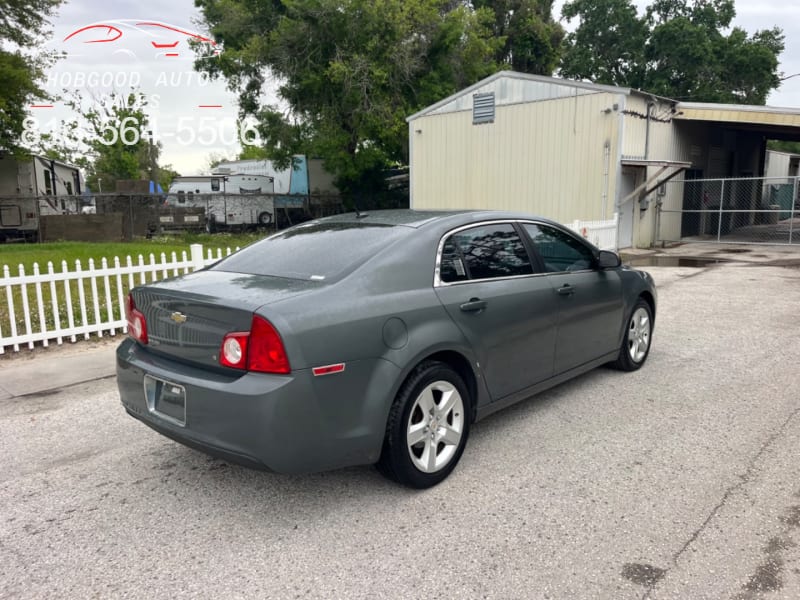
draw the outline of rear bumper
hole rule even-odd
[[[178,433],[163,426],[152,419],[148,419],[141,415],[133,411],[126,406],[126,412],[131,416],[139,420],[146,425],[162,435],[191,448],[221,459],[255,469],[266,470],[271,470],[257,458],[224,448],[217,447],[202,441],[196,440],[185,433]]]
[[[117,380],[122,404],[128,413],[160,433],[185,445],[239,464],[284,473],[301,473],[376,462],[380,454],[391,399],[390,394],[399,375],[398,369],[387,361],[379,359],[350,362],[342,374],[314,377],[309,370],[296,371],[287,376],[250,373],[231,375],[207,371],[156,355],[131,340],[124,340],[117,350]],[[181,425],[164,418],[149,408],[145,396],[145,374],[182,386],[185,390],[186,414],[185,424]]]

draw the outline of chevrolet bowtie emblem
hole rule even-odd
[[[170,319],[174,321],[175,323],[180,324],[184,323],[187,319],[186,315],[185,315],[178,311],[174,312],[170,315]]]

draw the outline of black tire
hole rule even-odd
[[[652,342],[653,324],[653,317],[650,305],[640,297],[625,322],[625,331],[618,357],[610,366],[623,371],[635,371],[642,367],[648,356]],[[646,318],[646,322],[641,319]]]
[[[205,229],[207,234],[213,234],[217,232],[217,227],[216,218],[214,214],[209,214],[206,220]]]
[[[258,224],[263,227],[271,225],[273,221],[273,214],[267,211],[263,211],[258,216]]]
[[[406,486],[419,489],[431,487],[443,481],[455,468],[466,446],[470,427],[471,401],[467,387],[458,373],[445,363],[434,361],[426,361],[417,366],[400,389],[391,407],[381,456],[376,466],[383,475]],[[407,440],[412,426],[423,439],[411,446]],[[428,415],[421,406],[429,396],[434,405]],[[427,472],[418,465],[425,463],[430,466]],[[437,413],[436,408],[446,409]],[[452,407],[446,408],[451,401]]]

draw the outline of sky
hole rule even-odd
[[[72,113],[64,104],[64,88],[75,90],[87,104],[109,102],[109,93],[137,87],[147,96],[151,133],[162,145],[161,165],[169,164],[183,175],[206,173],[212,157],[235,157],[243,141],[252,141],[252,124],[238,122],[236,95],[226,89],[224,81],[207,80],[193,70],[193,54],[186,41],[197,34],[205,34],[192,0],[175,0],[168,2],[149,0],[130,1],[66,0],[53,22],[51,49],[68,52],[47,74],[46,88],[53,97],[52,105],[31,108],[33,133],[49,131],[60,132],[60,120],[72,118]],[[778,25],[784,29],[786,45],[779,70],[786,75],[800,74],[800,3],[783,0],[737,0],[735,24],[750,33]],[[771,106],[800,108],[800,75],[786,80],[767,100]],[[264,91],[265,99],[276,102],[274,84]],[[556,0],[554,14],[559,15],[564,0]],[[641,13],[649,2],[636,0]],[[214,47],[208,45],[209,60],[213,60]],[[89,27],[98,23],[112,27]],[[574,22],[564,26],[569,29],[576,27]],[[131,134],[118,131],[107,135]]]

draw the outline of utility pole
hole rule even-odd
[[[150,179],[153,183],[153,187],[154,193],[157,193],[158,187],[158,176],[157,153],[157,148],[154,141],[153,131],[148,131],[148,152],[150,167]]]
[[[161,221],[159,217],[160,204],[161,200],[158,194],[158,177],[157,154],[157,148],[154,141],[154,136],[152,130],[148,130],[148,153],[150,172],[150,180],[153,192],[151,199],[153,201],[152,212],[155,219],[158,235],[161,235],[162,231]]]

